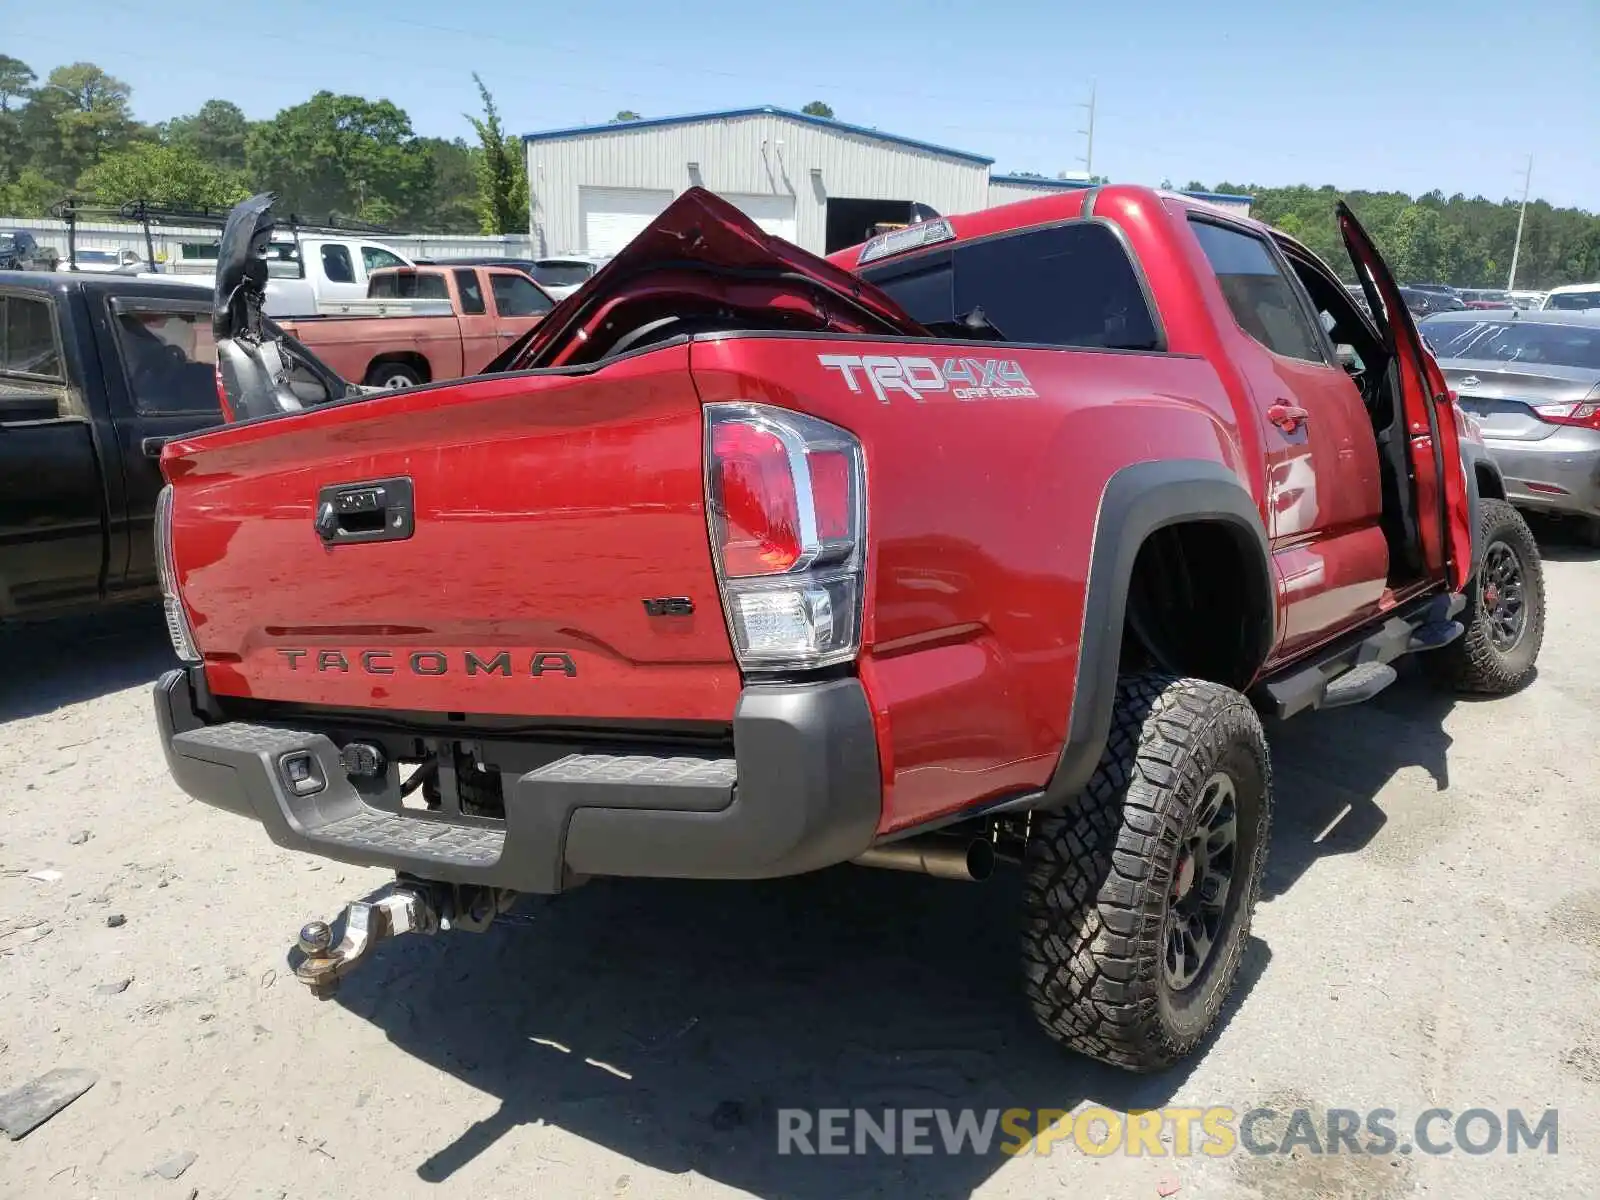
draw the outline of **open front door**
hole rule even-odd
[[[1457,591],[1464,589],[1472,569],[1472,531],[1458,428],[1447,384],[1422,339],[1393,278],[1368,235],[1343,201],[1336,206],[1340,229],[1375,320],[1394,359],[1397,384],[1400,389],[1410,463],[1415,484],[1417,521],[1426,569],[1431,576],[1443,575]]]

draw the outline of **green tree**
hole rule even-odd
[[[834,119],[835,113],[831,106],[820,100],[816,100],[807,104],[801,109],[802,113],[813,116],[830,119]]]
[[[230,101],[215,99],[206,102],[196,113],[176,118],[166,123],[162,129],[164,140],[190,151],[202,159],[219,167],[231,170],[242,170],[246,163],[246,145],[249,123],[242,110]]]
[[[621,110],[611,119],[611,123],[627,122],[641,120],[642,118],[640,114],[632,110]]]
[[[21,116],[20,129],[29,153],[30,164],[52,177],[69,182],[106,154],[126,147],[141,131],[128,106],[132,88],[91,63],[81,62],[54,68],[43,85],[35,89]]]
[[[63,198],[63,188],[34,168],[24,168],[12,181],[0,183],[0,213],[21,217],[48,217],[50,207]]]
[[[477,208],[477,160],[481,153],[461,139],[424,138],[422,143],[432,163],[432,184],[423,204],[405,217],[408,226],[425,232],[472,234],[481,231]]]
[[[36,79],[35,74],[27,64],[11,56],[0,55],[0,186],[4,186],[19,174],[27,163],[19,109],[31,95],[32,86]]]
[[[274,118],[253,127],[246,140],[247,171],[254,185],[279,192],[281,211],[309,219],[343,217],[378,223],[394,221],[417,207],[432,185],[432,163],[426,149],[414,135],[408,115],[391,102],[321,91],[304,103],[280,111]]]
[[[85,171],[79,181],[78,190],[103,204],[118,204],[142,199],[160,206],[225,209],[250,194],[241,174],[215,165],[186,147],[156,143],[141,143],[105,156],[99,163]]]
[[[525,155],[520,139],[505,134],[492,96],[480,78],[474,73],[484,110],[483,118],[466,116],[480,139],[480,150],[476,160],[478,185],[477,204],[481,231],[486,234],[502,234],[528,231],[529,203]]]
[[[0,113],[11,113],[16,100],[25,100],[30,94],[37,77],[34,71],[23,61],[12,56],[0,54]]]

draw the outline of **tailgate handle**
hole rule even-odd
[[[328,546],[409,539],[412,535],[415,523],[413,485],[409,476],[328,486],[319,490],[314,525],[318,537]]]

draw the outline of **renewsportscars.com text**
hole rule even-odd
[[[1393,1109],[1306,1109],[1173,1107],[1123,1113],[1093,1106],[1076,1113],[1052,1109],[778,1109],[778,1153],[809,1155],[959,1155],[1076,1153],[1098,1157],[1112,1155],[1163,1157],[1308,1154],[1405,1155],[1559,1153],[1558,1109],[1526,1114],[1521,1110],[1431,1108],[1405,1120]]]

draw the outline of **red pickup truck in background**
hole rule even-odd
[[[710,192],[688,191],[487,374],[457,383],[300,406],[284,389],[241,251],[219,278],[215,327],[230,408],[250,420],[168,442],[157,530],[177,669],[158,683],[155,708],[173,777],[194,797],[259,821],[277,843],[399,873],[392,893],[348,907],[340,934],[317,921],[302,930],[296,973],[322,995],[393,933],[486,927],[517,892],[554,893],[595,876],[763,878],[851,862],[974,880],[1001,862],[1022,870],[1022,987],[1045,1031],[1074,1050],[1136,1071],[1168,1065],[1199,1046],[1234,984],[1262,877],[1272,801],[1271,761],[1260,719],[1367,701],[1395,679],[1394,660],[1413,653],[1447,686],[1503,694],[1532,677],[1545,622],[1539,553],[1474,430],[1454,404],[1389,272],[1348,209],[1338,215],[1370,318],[1327,266],[1294,238],[1180,195],[1112,184],[907,226],[825,261],[771,236]],[[262,197],[238,209],[225,240],[241,243],[271,224]]]
[[[345,379],[386,389],[472,376],[536,324],[556,303],[521,269],[494,266],[416,267],[381,268],[370,275],[367,301],[350,301],[323,306],[339,312],[311,317],[279,318],[276,323]]]

